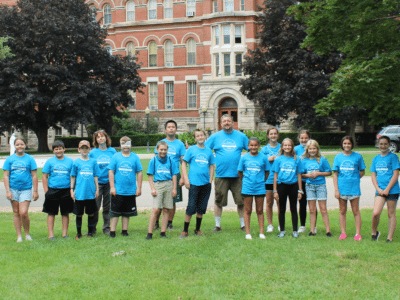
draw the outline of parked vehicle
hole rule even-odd
[[[386,127],[383,127],[381,131],[377,134],[376,140],[375,147],[378,148],[378,144],[377,140],[380,136],[384,135],[389,137],[391,141],[390,145],[389,150],[394,153],[399,151],[400,147],[400,125],[390,125]]]

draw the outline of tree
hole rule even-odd
[[[329,79],[331,75],[340,66],[342,59],[339,52],[333,52],[328,55],[318,55],[310,49],[301,49],[300,46],[306,34],[304,25],[292,16],[286,14],[286,9],[297,2],[293,0],[265,0],[262,14],[259,18],[258,23],[261,28],[259,34],[260,42],[257,48],[249,53],[244,62],[244,73],[250,77],[240,81],[241,92],[261,107],[264,120],[271,124],[278,124],[289,117],[292,112],[297,113],[293,120],[296,127],[309,126],[322,127],[328,125],[330,121],[328,117],[317,117],[313,106],[322,98],[328,95]],[[343,117],[337,121],[343,123]]]
[[[8,40],[10,38],[6,37],[0,37],[0,60],[4,59],[8,57],[13,57],[14,55],[10,52],[10,48],[9,47],[4,45]]]
[[[48,151],[47,140],[47,129],[58,124],[70,129],[76,128],[78,123],[87,124],[93,123],[102,128],[111,128],[112,116],[117,115],[119,106],[127,107],[132,99],[127,91],[139,89],[142,85],[137,72],[139,68],[135,61],[126,57],[113,56],[105,49],[107,32],[95,21],[95,15],[82,0],[20,0],[15,7],[0,6],[0,35],[13,37],[7,43],[15,57],[0,61],[0,130],[5,130],[11,125],[19,129],[25,127],[34,131],[39,141],[39,151],[44,152]]]
[[[297,20],[304,22],[308,28],[307,35],[302,46],[305,48],[312,47],[316,53],[323,55],[338,50],[345,54],[347,58],[343,62],[341,66],[332,77],[331,93],[322,99],[316,107],[318,115],[326,115],[334,111],[338,111],[344,106],[358,105],[367,109],[371,122],[376,125],[385,123],[390,119],[398,118],[400,110],[400,86],[399,82],[400,74],[400,4],[398,0],[367,0],[359,1],[337,0],[305,3],[290,8],[288,12],[294,14]]]

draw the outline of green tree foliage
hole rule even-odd
[[[13,57],[14,55],[10,52],[10,48],[8,46],[4,45],[8,40],[10,38],[6,37],[0,37],[0,60],[4,59],[8,57]]]
[[[154,134],[158,133],[159,124],[159,120],[157,117],[150,115],[149,118],[149,128],[147,128],[147,120],[145,116],[144,118],[132,117],[131,119],[129,111],[124,111],[121,113],[121,117],[113,116],[113,135],[122,136],[126,135],[129,136],[139,135],[148,133],[148,129],[150,134]]]
[[[70,129],[76,128],[79,123],[88,124],[92,123],[99,127],[110,131],[112,123],[112,116],[118,114],[118,107],[128,107],[132,99],[127,91],[139,89],[142,85],[137,72],[139,67],[134,60],[110,55],[104,46],[107,33],[95,20],[95,15],[82,0],[20,0],[15,7],[0,6],[0,36],[8,36],[12,38],[7,43],[15,57],[0,60],[0,126],[0,130],[5,130],[11,125],[17,128],[25,127],[34,131],[39,139],[39,151],[43,152],[48,151],[47,142],[47,129],[58,124]]]
[[[338,50],[347,56],[332,78],[331,93],[320,101],[316,108],[319,115],[327,115],[333,111],[338,111],[344,106],[359,105],[367,109],[371,121],[375,124],[385,123],[390,119],[398,118],[400,110],[400,86],[399,82],[400,74],[400,2],[396,0],[362,0],[358,1],[340,0],[332,0],[310,3],[304,3],[290,8],[288,12],[295,15],[297,20],[305,23],[308,28],[302,47],[307,48],[312,47],[317,54],[325,55]]]

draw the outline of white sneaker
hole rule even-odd
[[[245,238],[249,240],[253,239],[252,238],[251,234],[246,234]]]
[[[263,234],[259,234],[259,238],[262,239],[266,239],[265,235]]]
[[[314,232],[316,235],[317,232],[317,228],[315,227]]]
[[[18,237],[17,239],[17,243],[22,242],[23,242],[23,238],[22,237]]]
[[[298,230],[299,233],[303,233],[306,232],[306,227],[304,226],[300,226],[300,228]]]
[[[278,230],[280,233],[281,229],[280,231],[280,226],[278,224]]]
[[[274,226],[272,225],[268,225],[267,228],[267,230],[265,231],[269,232],[273,232],[274,228]]]
[[[25,238],[27,241],[33,241],[32,237],[30,235],[26,235]]]

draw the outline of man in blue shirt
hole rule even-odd
[[[222,116],[221,121],[223,129],[220,131],[215,133],[206,141],[205,146],[215,151],[216,159],[215,197],[214,215],[215,213],[215,227],[213,231],[217,232],[221,230],[221,223],[222,207],[227,205],[228,191],[231,190],[237,209],[239,216],[241,229],[245,231],[244,218],[244,202],[241,193],[242,184],[240,179],[239,179],[237,170],[243,149],[248,150],[248,142],[249,140],[246,135],[233,129],[233,121],[232,116],[226,114]]]

